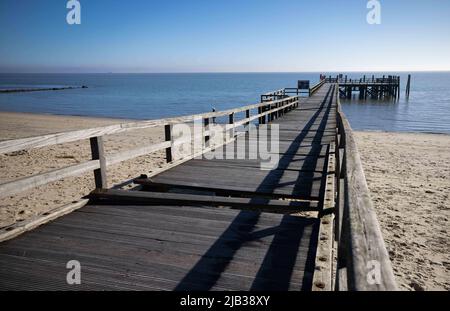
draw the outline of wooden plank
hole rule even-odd
[[[108,216],[118,216],[132,218],[132,219],[139,218],[147,219],[153,215],[157,214],[169,217],[189,217],[194,219],[215,220],[215,221],[228,222],[232,221],[238,224],[242,218],[236,217],[242,212],[239,210],[224,207],[220,208],[209,206],[190,206],[151,205],[151,208],[146,208],[141,205],[89,205],[89,208],[77,210],[76,213],[83,213],[96,214]],[[287,226],[291,219],[294,226],[297,222],[297,218],[284,217],[282,214],[274,213],[258,213],[255,211],[257,213],[258,221],[258,225],[265,225],[269,226],[274,224],[280,222],[283,217],[284,224]],[[317,202],[311,202],[311,204],[317,204]]]
[[[77,258],[83,262],[83,284],[89,284],[91,289],[98,289],[112,283],[118,288],[134,289],[139,288],[157,288],[174,289],[186,276],[188,271],[192,271],[192,265],[202,258],[203,269],[194,268],[194,274],[189,276],[189,283],[183,282],[192,288],[209,283],[210,277],[215,280],[213,288],[249,290],[255,282],[293,289],[301,289],[305,259],[297,258],[293,267],[289,265],[293,261],[284,256],[264,261],[267,256],[268,250],[253,244],[255,250],[259,250],[259,257],[249,256],[248,261],[244,259],[252,244],[246,242],[235,254],[234,243],[224,241],[229,249],[229,256],[226,248],[220,247],[223,252],[215,257],[203,257],[206,248],[198,249],[191,255],[178,253],[180,246],[185,245],[181,239],[178,247],[167,245],[158,248],[156,241],[148,245],[149,240],[130,235],[128,229],[116,227],[124,221],[117,220],[109,234],[104,229],[106,224],[99,217],[97,221],[83,221],[80,217],[80,230],[58,230],[58,223],[67,223],[66,220],[82,212],[70,215],[17,240],[7,244],[0,245],[0,262],[10,269],[0,270],[0,277],[9,281],[18,289],[33,283],[33,288],[44,289],[48,287],[64,287],[66,271],[65,264],[69,259]],[[277,240],[265,245],[280,245],[269,252],[273,257],[275,250],[281,251],[281,244],[289,252],[293,245],[287,241],[291,238],[295,239],[298,226],[293,226],[287,231],[275,231],[275,235],[282,232],[286,239]],[[257,274],[261,268],[275,275],[291,275],[290,283],[281,282],[276,278],[266,279],[266,275]],[[227,257],[229,261],[223,271],[210,270],[208,267],[220,265]],[[304,249],[309,243],[309,233],[305,232],[298,249]],[[143,232],[153,230],[150,225],[140,227]],[[138,220],[153,221],[152,217],[138,218]],[[277,259],[282,259],[287,265],[277,264]],[[28,282],[23,283],[22,275],[27,275]],[[93,231],[84,229],[89,222]],[[237,235],[236,239],[246,239],[245,235]],[[205,232],[200,228],[196,230],[200,235]],[[9,284],[3,284],[2,288],[10,289]],[[157,218],[154,223],[164,225]],[[192,252],[193,248],[186,248],[186,252]],[[169,230],[166,237],[173,237]],[[273,222],[272,226],[279,226],[278,222]],[[130,223],[130,228],[139,229]],[[86,219],[92,218],[87,212]],[[150,211],[143,206],[141,210]],[[54,277],[62,274],[63,278]],[[148,253],[149,246],[153,251]],[[228,210],[232,215],[236,212]],[[98,273],[100,269],[106,273]],[[105,206],[105,211],[110,208]],[[32,267],[33,271],[27,271]],[[294,219],[299,217],[289,217]]]
[[[186,276],[194,260],[198,260],[198,257],[186,256],[180,257],[176,264],[170,264],[169,258],[162,257],[159,262],[154,262],[156,258],[152,258],[153,262],[146,261],[139,250],[133,259],[133,255],[137,250],[133,248],[126,249],[117,256],[117,252],[110,252],[106,248],[106,254],[94,257],[90,256],[88,252],[77,252],[79,260],[83,263],[83,283],[88,280],[95,281],[96,289],[100,285],[111,283],[118,285],[130,280],[128,289],[136,289],[136,279],[132,276],[141,276],[141,282],[137,283],[146,286],[155,286],[160,279],[173,284],[169,289],[173,289]],[[46,274],[50,275],[51,283],[58,284],[65,283],[65,276],[67,272],[60,268],[71,258],[51,251],[47,256],[41,248],[29,251],[32,259],[9,255],[14,262],[13,271],[9,270],[4,272],[0,270],[0,274],[10,279],[9,275],[17,276],[25,274],[31,265],[36,268],[27,275],[37,277],[36,284],[40,289],[49,278]],[[215,284],[221,288],[238,290],[243,289],[248,290],[255,279],[254,272],[258,265],[246,264],[240,261],[231,260],[223,272],[216,271],[209,269],[203,269],[190,278],[190,284],[191,288],[206,282],[212,277],[216,280]],[[47,258],[61,269],[55,271],[49,270],[47,263],[43,266],[41,258]],[[294,282],[301,280],[303,273],[296,268],[292,273]],[[92,273],[94,269],[104,269],[109,275]],[[28,265],[23,265],[19,271],[16,267],[23,261],[27,261]],[[274,272],[283,273],[284,270],[274,268]],[[214,258],[206,259],[213,264]],[[216,265],[221,263],[218,257]],[[52,276],[61,276],[56,279]],[[35,270],[39,273],[34,274]],[[115,276],[112,278],[107,276]]]
[[[347,225],[350,236],[347,242],[348,248],[347,261],[350,266],[347,269],[348,290],[397,290],[397,287],[390,260],[387,252],[367,185],[357,147],[350,125],[343,113],[339,111],[340,112],[345,132],[345,168],[347,199],[345,208],[348,210],[348,219],[343,220],[342,226]],[[371,283],[367,282],[369,270],[373,268],[369,263],[379,264],[381,279]]]
[[[265,171],[255,168],[246,168],[246,174],[251,174],[252,179],[241,178],[242,170],[238,168],[234,169],[217,167],[213,169],[206,167],[197,167],[193,168],[184,165],[165,172],[150,179],[136,179],[135,182],[142,185],[159,186],[181,186],[199,189],[206,189],[223,192],[230,191],[244,192],[258,194],[274,195],[306,199],[314,199],[319,197],[322,177],[321,173],[307,172],[281,171],[276,170],[272,171]],[[220,176],[220,179],[214,178],[212,176]]]
[[[107,184],[103,184],[107,177],[98,175],[100,170],[100,159],[95,159],[90,161],[46,172],[41,174],[37,174],[29,177],[25,177],[6,183],[0,184],[0,198],[18,193],[68,177],[80,175],[89,171],[97,171],[96,181],[100,187],[107,188]],[[155,145],[140,148],[106,156],[105,159],[106,165],[112,165],[127,160],[163,149],[170,143],[163,142]],[[97,154],[94,158],[100,158]]]
[[[30,257],[34,247],[47,253],[57,251],[70,254],[84,252],[96,256],[101,254],[96,250],[97,245],[109,244],[111,249],[109,256],[115,257],[114,249],[120,250],[127,253],[129,248],[133,248],[139,251],[143,250],[145,260],[165,258],[178,258],[182,261],[183,256],[201,257],[211,245],[218,242],[232,246],[233,242],[238,241],[245,242],[245,251],[237,251],[231,256],[219,249],[216,255],[222,258],[234,259],[245,265],[253,263],[258,259],[264,258],[269,247],[275,242],[280,251],[286,250],[292,247],[291,241],[296,239],[303,229],[308,232],[303,232],[305,239],[310,238],[309,233],[316,222],[310,221],[302,224],[301,220],[294,226],[286,226],[280,222],[273,223],[269,226],[245,227],[233,220],[225,224],[212,222],[209,226],[203,224],[196,229],[180,222],[169,223],[170,230],[162,227],[160,222],[138,222],[135,227],[133,222],[123,223],[121,217],[113,216],[111,222],[103,223],[104,218],[94,217],[90,215],[83,215],[77,219],[71,217],[70,221],[60,222],[44,227],[36,233],[14,241],[14,243],[6,243],[0,247],[1,254],[8,254],[17,255],[16,250],[19,249],[18,255]],[[298,246],[299,257],[304,259],[309,248],[308,244]],[[283,240],[274,241],[274,237],[278,235],[283,236]],[[20,252],[24,248],[28,248],[31,253]],[[152,224],[158,225],[155,229]],[[216,225],[220,227],[212,227]]]
[[[327,163],[328,171],[322,206],[323,210],[320,214],[320,225],[316,255],[315,265],[312,291],[329,291],[334,290],[332,275],[334,258],[333,255],[333,237],[334,214],[329,209],[333,210],[335,206],[335,194],[334,196],[335,187],[334,183],[335,177],[334,173],[335,159],[334,153],[335,151],[334,144],[331,145]]]
[[[277,213],[269,213],[254,211],[245,211],[228,208],[220,208],[209,206],[194,207],[190,206],[146,205],[89,205],[87,209],[82,209],[64,218],[64,221],[51,223],[57,225],[71,225],[80,229],[89,228],[99,231],[95,226],[103,219],[107,218],[100,226],[104,227],[108,226],[113,229],[116,234],[123,230],[116,226],[129,226],[130,232],[125,231],[121,234],[132,235],[143,233],[147,234],[151,231],[153,237],[158,238],[164,234],[168,235],[172,233],[176,236],[177,232],[182,234],[191,233],[193,238],[190,243],[206,241],[211,242],[214,235],[229,227],[231,222],[236,228],[236,232],[250,229],[253,233],[270,226],[274,232],[280,229],[279,224],[283,221],[283,228],[295,230],[301,223],[313,222],[315,219],[305,219]],[[41,232],[47,231],[48,225],[37,229]],[[257,237],[263,239],[265,235]],[[173,241],[180,242],[179,238]],[[199,238],[199,234],[205,238]]]
[[[301,228],[301,220],[291,224],[280,226],[281,221],[275,222],[260,223],[257,215],[251,215],[238,216],[228,221],[209,221],[208,219],[198,220],[188,217],[174,217],[154,214],[155,220],[140,219],[139,221],[121,216],[113,216],[106,222],[103,214],[76,214],[62,222],[54,223],[50,226],[46,226],[24,241],[20,239],[12,245],[20,245],[39,244],[38,240],[46,236],[63,240],[70,236],[77,235],[82,242],[84,233],[87,240],[90,239],[95,240],[99,243],[106,242],[131,245],[156,252],[171,253],[181,251],[188,253],[197,252],[201,255],[203,247],[207,247],[216,242],[227,243],[239,238],[246,239],[246,253],[235,258],[242,260],[246,259],[250,261],[258,256],[264,256],[265,248],[272,244],[274,234],[282,234],[286,237],[295,238]],[[289,248],[291,243],[287,240],[277,243],[281,246]],[[310,221],[303,224],[305,226],[313,226],[314,222]],[[167,227],[160,221],[167,221]],[[236,222],[241,218],[247,221]],[[227,230],[226,236],[220,236]],[[301,249],[306,252],[308,246]],[[96,247],[91,247],[92,252]],[[251,225],[256,222],[256,226]]]
[[[246,167],[244,172],[253,178],[242,178],[243,171],[241,168],[232,166],[221,166],[219,161],[201,160],[210,165],[184,165],[177,167],[153,177],[151,181],[158,182],[158,180],[172,178],[182,180],[209,180],[213,183],[223,181],[235,181],[240,184],[263,185],[273,184],[280,185],[284,182],[291,184],[314,181],[320,181],[322,177],[322,173],[308,172],[310,171],[301,172],[293,170],[269,170],[258,167]],[[290,157],[285,159],[289,161]],[[194,163],[202,163],[198,161]]]
[[[287,250],[293,246],[288,241],[296,239],[295,235],[300,233],[299,226],[295,228],[283,228],[274,230],[264,227],[259,230],[270,231],[271,234],[260,237],[256,234],[252,237],[250,232],[234,230],[233,234],[228,234],[229,228],[225,227],[222,231],[212,233],[207,228],[201,227],[206,234],[204,238],[199,230],[194,233],[177,231],[159,230],[141,227],[132,230],[130,234],[123,235],[118,234],[118,230],[128,231],[132,226],[109,224],[101,225],[99,229],[95,229],[95,225],[90,224],[85,227],[81,224],[77,226],[75,221],[69,223],[59,224],[40,231],[39,235],[32,235],[13,243],[7,243],[1,247],[1,255],[14,255],[26,257],[42,257],[49,253],[51,259],[59,253],[70,255],[86,253],[95,258],[100,255],[104,255],[114,258],[120,253],[127,254],[134,249],[129,255],[137,258],[139,256],[149,264],[153,263],[158,264],[165,263],[175,266],[182,266],[186,264],[182,259],[188,257],[198,260],[212,244],[219,242],[223,244],[227,244],[232,247],[232,243],[238,241],[245,242],[242,251],[238,250],[233,254],[228,254],[226,249],[219,250],[216,256],[224,259],[235,260],[238,266],[249,266],[264,258],[270,246],[275,242],[280,251]],[[305,259],[309,248],[307,244],[297,247],[301,259]],[[304,227],[305,240],[309,238],[311,224]],[[284,241],[278,240],[274,242],[274,235],[283,235]],[[226,231],[226,236],[220,236]],[[252,238],[245,238],[246,234]],[[101,249],[104,245],[107,249]],[[167,262],[168,258],[173,261]],[[131,258],[120,258],[126,260]]]
[[[285,155],[293,155],[312,156],[317,155],[324,156],[326,153],[326,146],[318,144],[313,144],[310,142],[293,142],[279,141],[278,146],[278,153]],[[255,140],[246,140],[243,147],[241,147],[242,142],[234,142],[234,147],[233,147],[235,151],[239,150],[240,151],[247,155],[251,147],[255,149],[252,149],[258,151],[259,143]],[[273,152],[270,150],[263,150],[266,151]],[[242,138],[243,140],[246,138]]]
[[[88,203],[88,199],[84,199],[71,203],[55,209],[47,213],[33,217],[26,221],[13,224],[13,225],[6,227],[0,229],[0,242],[6,241],[16,237],[25,232],[30,231],[50,221],[72,212],[84,206]]]
[[[100,164],[99,160],[92,160],[86,162],[59,169],[54,170],[39,174],[27,177],[24,177],[10,182],[4,183],[0,185],[0,197],[4,197],[10,195],[40,186],[52,182],[68,177],[79,175],[89,171],[93,171],[100,168]]]
[[[101,190],[100,189],[91,193],[90,197],[93,198],[105,200],[111,204],[121,204],[125,203],[132,204],[155,204],[190,205],[230,206],[239,208],[254,207],[262,210],[267,209],[278,209],[282,212],[291,213],[301,211],[312,211],[317,210],[317,204],[306,202],[300,202],[277,200],[270,200],[259,198],[237,198],[214,196],[167,193],[115,190]]]
[[[138,157],[150,154],[154,152],[162,150],[170,147],[171,145],[170,141],[165,141],[160,143],[152,145],[129,150],[126,150],[122,152],[106,156],[106,162],[108,166],[132,159]]]
[[[130,247],[128,256],[117,256],[113,251],[112,256],[106,254],[94,257],[90,256],[88,252],[82,252],[76,257],[84,263],[82,273],[83,283],[87,280],[95,281],[94,289],[98,289],[98,285],[107,284],[111,282],[115,285],[127,283],[127,289],[139,289],[138,284],[147,287],[160,286],[166,283],[172,284],[166,290],[173,290],[190,271],[189,268],[193,265],[193,261],[198,261],[200,257],[186,256],[184,261],[181,256],[176,265],[168,263],[173,258],[163,258],[156,262],[146,260],[142,260],[143,256],[138,253],[139,257],[131,255],[137,250]],[[205,283],[211,278],[215,279],[215,286],[225,289],[244,290],[249,290],[255,279],[254,273],[258,266],[254,264],[248,264],[231,260],[222,273],[209,269],[203,269],[190,278],[189,288],[192,289]],[[60,269],[54,273],[40,262],[32,258],[30,264],[36,267],[38,280],[36,280],[37,285],[42,290],[43,281],[49,278],[45,274],[55,274],[60,278],[51,278],[52,283],[61,285],[65,284],[65,275],[67,271]],[[57,259],[49,259],[62,268],[70,257],[52,252],[48,254]],[[26,274],[27,266],[22,266],[19,271],[6,271],[2,273],[0,269],[0,274],[8,278],[10,274],[14,276]],[[300,282],[303,276],[303,271],[293,270],[293,282]],[[214,265],[220,265],[222,258],[207,258],[205,264]],[[28,259],[9,255],[19,263]],[[44,257],[44,253],[37,248],[35,257]],[[104,270],[105,274],[92,273],[98,269]],[[275,268],[276,272],[283,274],[283,270],[279,271]],[[271,281],[280,287],[276,280]],[[141,280],[136,285],[137,277]],[[14,268],[19,265],[15,264]],[[161,280],[165,281],[161,284]],[[150,258],[155,261],[155,258]]]
[[[279,170],[286,170],[310,172],[312,171],[317,172],[323,172],[325,167],[324,168],[325,161],[324,157],[318,156],[301,156],[293,155],[292,157],[286,158],[281,158],[274,169]],[[259,168],[263,167],[263,161],[260,159],[251,160],[247,159],[232,159],[228,160],[222,159],[204,159],[197,157],[197,158],[187,162],[183,165],[192,166],[214,167],[221,166],[219,167]]]
[[[196,192],[211,192],[217,195],[243,197],[259,197],[277,199],[281,199],[316,200],[320,200],[320,183],[314,184],[312,190],[307,190],[304,188],[310,188],[309,185],[302,189],[301,185],[298,185],[300,189],[295,191],[288,187],[281,187],[274,190],[272,186],[264,187],[260,187],[257,192],[254,187],[248,187],[248,185],[240,184],[230,185],[230,183],[226,184],[218,184],[210,185],[206,183],[202,184],[193,183],[189,181],[177,181],[175,185],[172,181],[161,181],[157,183],[145,181],[137,178],[136,183],[143,185],[147,189],[158,189],[165,188],[172,192],[179,192],[183,190],[192,190]]]

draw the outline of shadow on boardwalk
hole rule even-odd
[[[278,226],[260,231],[253,231],[259,220],[259,213],[241,211],[230,225],[219,238],[202,257],[185,277],[180,282],[175,289],[179,291],[196,290],[201,291],[210,290],[216,283],[239,249],[246,243],[268,236],[274,236],[271,243],[253,282],[251,289],[257,291],[270,290],[285,291],[291,289],[311,290],[312,281],[319,226],[319,220],[315,218],[308,218],[285,215]],[[312,125],[318,120],[320,113],[324,113],[313,140],[320,140],[326,127],[329,113],[330,113],[334,87],[330,87],[319,108],[293,141],[288,150],[280,159],[280,161],[292,161],[299,146],[311,129]],[[300,250],[300,244],[308,228],[308,242],[306,254],[300,254],[306,258],[303,270],[303,278],[301,284],[292,284],[292,275]],[[265,181],[280,181],[284,170],[271,170],[259,187],[264,187]],[[308,154],[302,168],[315,167],[318,158]],[[300,168],[298,179],[302,178],[305,173]],[[321,189],[323,189],[326,178],[322,175],[322,184]],[[205,278],[203,282],[198,282],[200,278]],[[312,192],[311,188],[305,191]]]

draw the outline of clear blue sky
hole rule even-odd
[[[366,21],[366,0],[306,0],[81,0],[81,25],[67,25],[66,20],[66,0],[0,0],[0,72],[228,72],[343,71],[450,70],[450,0],[380,0],[382,8],[382,25],[369,25]]]

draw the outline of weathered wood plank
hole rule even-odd
[[[316,156],[299,156],[295,155],[287,159],[281,158],[273,169],[282,170],[302,171],[309,172],[313,171],[316,172],[324,172],[324,167],[325,161],[324,157]],[[264,166],[263,162],[268,162],[260,159],[251,160],[245,159],[232,159],[228,160],[222,159],[207,159],[196,158],[186,163],[185,165],[192,166],[215,167],[225,167],[254,168],[260,168]]]
[[[335,187],[334,183],[335,179],[334,170],[335,163],[334,148],[334,144],[331,144],[329,150],[329,154],[327,164],[327,176],[324,194],[323,193],[322,209],[320,216],[320,226],[318,240],[318,244],[316,254],[315,267],[312,291],[329,291],[334,290],[333,285],[332,273],[334,264],[333,251],[333,227],[334,215],[333,210],[335,206]]]
[[[85,207],[86,212],[77,212],[10,242],[0,245],[0,261],[5,269],[0,269],[1,279],[8,282],[1,282],[0,288],[5,289],[68,289],[65,279],[67,271],[65,267],[67,261],[75,258],[82,261],[84,289],[112,288],[117,289],[161,289],[172,290],[180,287],[237,290],[248,290],[257,284],[273,284],[274,287],[301,290],[311,229],[305,228],[300,244],[293,247],[289,240],[298,240],[298,231],[303,218],[289,216],[290,226],[283,220],[280,227],[281,216],[261,214],[265,219],[274,218],[273,222],[253,230],[255,242],[247,241],[250,237],[245,234],[246,230],[238,223],[234,224],[236,230],[244,230],[240,233],[231,231],[223,236],[224,231],[218,230],[212,234],[209,243],[198,243],[198,239],[218,226],[207,227],[187,226],[185,220],[180,219],[171,230],[160,230],[157,236],[150,223],[158,224],[162,229],[165,223],[154,217],[121,219],[116,217],[108,217],[106,223],[100,213],[95,219],[90,212],[90,207]],[[186,243],[187,234],[179,234],[177,242],[170,242],[183,223],[185,227],[198,234],[190,238],[193,244]],[[237,212],[232,210],[221,210],[222,213],[228,213],[232,222]],[[205,212],[204,208],[184,208],[185,213],[194,210]],[[252,217],[259,217],[259,213],[246,212],[250,217],[246,221],[251,221]],[[284,251],[288,254],[296,254],[295,258],[284,256],[277,256]],[[145,213],[155,212],[144,206],[140,207]],[[93,206],[97,210],[109,210],[109,206],[97,207]],[[116,208],[117,213],[126,213],[127,209]],[[223,270],[215,270],[209,268],[223,266]],[[304,225],[309,226],[315,222],[307,221]],[[78,229],[69,225],[78,223]],[[221,247],[210,246],[220,242]],[[159,212],[165,212],[164,208],[160,207]],[[279,276],[290,275],[290,279]],[[293,219],[299,219],[296,226]],[[264,275],[258,272],[264,268]],[[212,251],[216,247],[221,252]],[[265,245],[258,242],[266,240]],[[28,282],[22,278],[26,275]],[[31,265],[33,271],[28,271]],[[235,249],[236,245],[243,245]],[[204,257],[205,252],[210,255]]]
[[[88,199],[83,199],[78,201],[65,205],[43,215],[39,215],[28,220],[24,222],[16,223],[10,226],[0,229],[0,242],[6,241],[16,237],[25,232],[30,231],[50,221],[58,218],[62,216],[70,213],[84,206],[88,203]]]
[[[339,241],[347,244],[347,260],[347,282],[346,287],[350,290],[396,290],[397,288],[390,260],[387,252],[367,185],[361,161],[354,136],[349,123],[338,107],[341,118],[344,131],[345,149],[344,160],[346,197],[345,206],[347,217],[344,218],[341,226],[346,227],[349,232],[349,241]],[[380,279],[368,282],[368,273],[373,269],[379,269]]]
[[[114,204],[132,203],[133,204],[157,204],[180,205],[200,205],[223,206],[228,206],[240,208],[257,208],[261,210],[268,209],[278,209],[282,212],[291,213],[301,211],[312,211],[317,210],[317,204],[307,202],[303,202],[276,200],[270,200],[259,198],[236,198],[215,196],[197,195],[170,193],[146,192],[138,191],[108,190],[101,190],[100,189],[91,193],[90,198],[102,199]]]
[[[108,166],[138,157],[150,154],[164,149],[170,147],[170,142],[165,141],[160,143],[148,146],[146,146],[130,150],[128,150],[118,153],[106,156],[106,162]]]
[[[40,174],[35,175],[28,177],[24,177],[17,180],[1,184],[0,185],[0,197],[4,197],[10,195],[30,189],[55,181],[68,177],[73,176],[79,175],[85,173],[89,171],[93,171],[100,168],[100,164],[99,160],[92,160],[86,162],[71,166],[59,169],[54,170]]]
[[[319,197],[323,175],[319,173],[310,172],[280,171],[276,170],[270,171],[263,171],[257,168],[246,168],[247,173],[252,175],[252,179],[242,178],[242,170],[238,168],[225,168],[217,167],[213,169],[208,167],[197,167],[181,166],[176,169],[171,170],[156,176],[150,179],[136,179],[135,182],[139,184],[153,186],[161,185],[209,189],[222,192],[229,191],[247,192],[248,193],[274,195],[307,199],[315,199]],[[220,178],[213,178],[213,176],[220,176]]]

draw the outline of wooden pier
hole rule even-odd
[[[334,78],[330,77],[323,77],[323,80],[329,83],[339,83],[339,94],[341,98],[351,99],[355,91],[358,95],[357,98],[361,100],[371,99],[376,100],[398,100],[400,95],[400,76],[384,76],[377,78],[373,76],[370,78],[363,77],[359,79],[351,79],[346,76],[340,75]]]
[[[90,139],[92,148],[92,160],[78,165],[21,179],[0,185],[0,196],[11,195],[49,182],[93,170],[97,188],[88,198],[60,208],[25,223],[20,223],[0,230],[0,289],[55,290],[334,290],[394,290],[396,286],[389,259],[372,205],[351,128],[340,109],[339,98],[339,83],[322,80],[309,91],[309,97],[302,97],[287,89],[267,94],[261,103],[229,110],[190,116],[140,122],[10,141],[0,142],[1,153]],[[165,168],[134,180],[138,186],[131,191],[108,187],[105,180],[109,165],[159,150],[166,150],[168,164]],[[103,153],[102,136],[156,126],[164,126],[167,139],[159,143],[112,155]],[[269,170],[261,170],[261,159],[238,159],[237,154],[243,148],[246,155],[251,147],[259,143],[263,123],[279,128],[278,163]],[[200,152],[178,157],[175,152],[177,142],[172,131],[174,123],[192,122],[199,119],[203,127],[201,138],[203,146]],[[223,142],[213,144],[210,119],[228,116],[227,136]],[[67,264],[72,259],[81,263],[81,285],[70,285],[66,283]],[[223,145],[233,147],[235,157],[219,159],[209,156]],[[257,121],[259,125],[256,137],[237,129]],[[368,275],[373,269],[371,262],[378,270],[379,279],[371,281]]]

